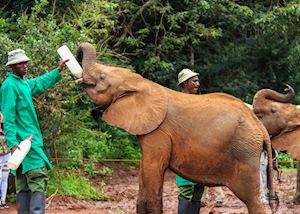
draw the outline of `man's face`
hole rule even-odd
[[[186,81],[185,81],[183,86],[185,91],[187,92],[185,93],[193,94],[197,94],[200,86],[199,77],[197,76],[193,76],[195,77],[192,77]]]
[[[28,62],[22,62],[17,64],[11,65],[10,66],[14,74],[20,77],[22,77],[27,73],[28,67]]]

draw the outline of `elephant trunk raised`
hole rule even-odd
[[[284,94],[280,93],[270,89],[263,89],[256,93],[256,94],[253,99],[253,107],[255,106],[257,102],[261,102],[261,100],[266,100],[264,99],[273,100],[279,102],[287,102],[293,98],[294,98],[295,94],[294,90],[290,85],[286,84],[285,84],[287,88],[284,90],[288,93]]]
[[[96,51],[92,46],[91,44],[87,43],[82,43],[79,47],[77,51],[76,58],[79,63],[82,67],[83,69],[83,71],[87,71],[89,69],[94,65],[96,64]]]

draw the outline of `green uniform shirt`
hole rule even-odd
[[[15,75],[11,72],[7,72],[7,77],[1,86],[0,99],[1,110],[4,117],[4,134],[8,143],[9,148],[12,148],[17,145],[22,141],[32,135],[33,135],[32,146],[29,152],[22,163],[22,175],[28,171],[46,166],[50,170],[52,166],[43,150],[43,140],[39,125],[37,116],[31,95],[41,94],[56,83],[62,78],[58,69],[57,68],[34,79],[21,78]]]
[[[185,186],[190,185],[188,186],[193,186],[197,184],[197,183],[192,182],[185,179],[176,174],[176,184],[178,187]]]

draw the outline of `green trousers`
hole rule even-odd
[[[178,197],[179,201],[181,199],[189,201],[198,202],[202,201],[201,200],[202,195],[204,191],[204,186],[198,184],[196,185],[192,185],[180,186],[178,190]]]
[[[17,171],[16,182],[16,191],[17,193],[24,192],[46,192],[46,190],[48,182],[48,176],[46,167],[39,168],[32,170],[29,171],[24,174],[20,173],[22,172],[21,166]]]

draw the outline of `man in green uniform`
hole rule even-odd
[[[200,211],[200,203],[202,195],[204,190],[204,186],[194,183],[183,178],[177,175],[176,176],[176,183],[178,187],[178,197],[179,201],[178,208],[178,214],[198,214]],[[194,72],[189,69],[183,69],[178,75],[178,85],[182,85],[182,92],[184,93],[193,94],[197,94],[199,90],[200,85],[198,76],[199,74]]]
[[[66,60],[59,63],[58,67],[51,71],[36,78],[28,79],[24,77],[28,69],[28,61],[30,60],[22,49],[17,49],[8,53],[8,62],[5,64],[10,67],[12,71],[7,73],[7,77],[2,84],[0,94],[0,100],[1,110],[5,118],[4,127],[4,134],[12,152],[19,149],[18,144],[25,139],[32,135],[33,137],[31,149],[16,172],[12,172],[16,176],[17,208],[19,214],[40,214],[45,212],[45,195],[48,178],[47,172],[52,166],[43,150],[43,140],[32,98],[33,95],[42,93],[59,81],[62,78],[60,73],[65,67]]]

